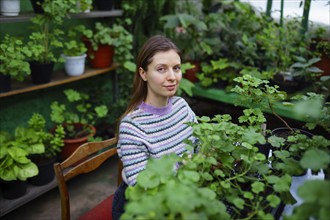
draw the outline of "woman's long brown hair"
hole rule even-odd
[[[117,122],[116,131],[116,136],[118,137],[119,130],[119,126],[121,121],[125,116],[136,108],[140,103],[146,99],[147,95],[147,83],[141,77],[139,73],[139,67],[143,68],[143,70],[148,71],[148,66],[153,60],[154,55],[159,52],[166,52],[170,50],[176,51],[181,58],[181,52],[175,44],[169,39],[164,36],[160,35],[155,35],[147,40],[141,49],[137,57],[136,70],[133,82],[132,97],[130,101],[126,110]]]

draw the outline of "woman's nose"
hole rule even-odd
[[[176,77],[175,76],[174,70],[170,69],[168,72],[168,77],[166,77],[170,80],[175,80]]]

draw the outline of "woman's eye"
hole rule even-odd
[[[181,70],[181,67],[179,66],[177,66],[173,68],[175,72],[176,71],[177,72]]]
[[[158,72],[164,73],[166,70],[165,68],[161,67],[162,68],[158,68]]]

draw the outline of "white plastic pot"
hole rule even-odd
[[[84,55],[72,57],[70,57],[63,55],[63,56],[65,59],[65,72],[70,76],[78,76],[83,74],[85,70],[85,64],[86,54],[84,54]]]
[[[0,0],[1,15],[6,16],[18,16],[20,11],[20,0]]]

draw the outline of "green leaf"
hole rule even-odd
[[[306,202],[317,205],[321,205],[329,208],[330,206],[329,196],[330,192],[330,182],[328,179],[327,181],[321,180],[308,180],[310,181],[306,181],[303,185],[298,188],[298,195]]]
[[[233,201],[233,203],[237,208],[242,209],[244,208],[245,201],[243,199],[239,198],[235,198]]]
[[[249,192],[244,192],[243,197],[248,199],[252,200],[254,197],[253,193]]]
[[[153,188],[159,185],[160,183],[160,179],[156,176],[154,176],[152,172],[144,171],[141,171],[137,177],[137,184],[142,187],[145,188]]]
[[[271,194],[273,195],[268,195],[266,199],[270,204],[271,207],[275,208],[279,205],[281,201],[279,197],[275,195]]]
[[[259,193],[264,191],[265,189],[265,184],[261,182],[255,182],[250,186],[252,186],[252,190],[254,193],[259,194]]]
[[[326,169],[329,166],[330,162],[330,156],[328,152],[316,149],[313,149],[306,151],[299,163],[303,168],[307,169],[309,168],[315,171],[322,169]]]
[[[230,188],[230,183],[226,181],[221,181],[220,183],[223,188],[228,189]]]
[[[183,171],[182,174],[183,172],[184,177],[193,182],[198,182],[200,180],[200,176],[198,172],[192,171]]]
[[[283,146],[283,145],[285,141],[285,139],[280,137],[274,136],[274,135],[268,138],[268,142],[273,146],[275,147],[279,147]]]
[[[38,172],[38,167],[33,163],[27,163],[29,164],[25,164],[21,166],[17,176],[18,179],[22,181],[25,181],[26,179],[37,175],[39,171]]]

